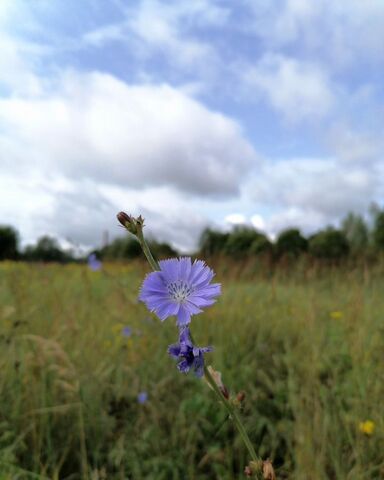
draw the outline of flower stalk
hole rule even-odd
[[[227,411],[230,418],[234,423],[242,439],[244,444],[247,449],[251,459],[249,470],[255,479],[272,478],[264,475],[264,462],[259,458],[248,435],[242,422],[236,407],[227,397],[219,387],[208,368],[205,364],[199,375],[204,374],[205,378]],[[153,271],[156,272],[161,270],[160,266],[153,256],[143,234],[144,220],[141,216],[136,218],[126,214],[125,212],[120,212],[117,216],[120,223],[131,233],[136,236],[147,259]],[[188,328],[188,333],[192,347],[195,345],[192,336]],[[194,347],[193,350],[209,351],[210,347],[201,349]],[[170,346],[174,349],[177,345]],[[183,342],[184,347],[188,344]]]
[[[250,455],[252,460],[261,464],[262,464],[262,460],[258,457],[241,420],[236,409],[224,395],[220,389],[217,385],[210,372],[208,368],[205,365],[204,370],[204,374],[207,380],[220,400],[223,404],[227,411],[230,417],[234,422],[245,445]]]

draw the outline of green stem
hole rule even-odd
[[[218,397],[221,401],[228,412],[231,418],[234,422],[243,441],[250,455],[251,459],[261,465],[262,463],[261,459],[257,455],[255,450],[247,433],[236,409],[228,400],[224,395],[214,380],[208,368],[204,365],[204,373],[207,380],[211,386]]]
[[[150,265],[154,271],[159,271],[160,267],[158,263],[154,258],[150,250],[142,232],[143,231],[139,231],[137,235],[137,238],[146,257]]]

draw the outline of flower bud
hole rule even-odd
[[[144,225],[144,220],[140,214],[140,216],[136,218],[121,211],[117,214],[117,218],[120,223],[132,234],[137,236],[141,232]]]
[[[131,217],[126,214],[126,213],[122,211],[118,213],[117,216],[118,221],[119,221],[125,228],[127,223],[130,224],[131,222]]]

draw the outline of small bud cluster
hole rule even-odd
[[[120,223],[124,227],[131,233],[136,236],[142,233],[142,229],[144,225],[144,220],[140,214],[140,216],[136,218],[121,211],[117,214],[117,218]]]

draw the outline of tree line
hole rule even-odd
[[[201,233],[197,255],[206,258],[217,256],[227,256],[235,259],[259,256],[277,261],[281,259],[295,259],[302,255],[306,255],[317,259],[338,262],[348,257],[357,258],[374,255],[380,252],[384,252],[384,209],[375,206],[370,209],[371,221],[367,222],[362,215],[350,213],[343,219],[340,228],[327,227],[309,236],[305,236],[298,228],[289,228],[281,231],[273,241],[264,233],[248,226],[238,226],[228,233],[208,228]],[[48,236],[41,237],[35,245],[31,245],[21,250],[19,246],[17,230],[10,226],[0,226],[0,260],[14,260],[56,262],[64,263],[75,261],[85,261],[85,257],[81,258],[72,251],[61,249],[56,239]],[[140,258],[142,254],[139,244],[131,235],[124,237],[117,238],[109,244],[98,250],[94,251],[98,258],[104,260],[118,260]],[[157,258],[173,257],[178,253],[167,243],[150,240],[150,247]]]
[[[239,226],[226,233],[208,229],[203,232],[200,242],[200,253],[205,256],[227,255],[237,258],[251,256],[264,256],[273,260],[286,259],[294,259],[304,255],[317,259],[337,262],[348,257],[360,258],[364,256],[371,256],[384,251],[384,211],[374,205],[371,209],[371,222],[367,222],[361,214],[350,213],[342,220],[340,228],[329,226],[309,236],[304,236],[298,228],[288,228],[280,232],[273,241],[264,233],[253,228],[243,226]]]

